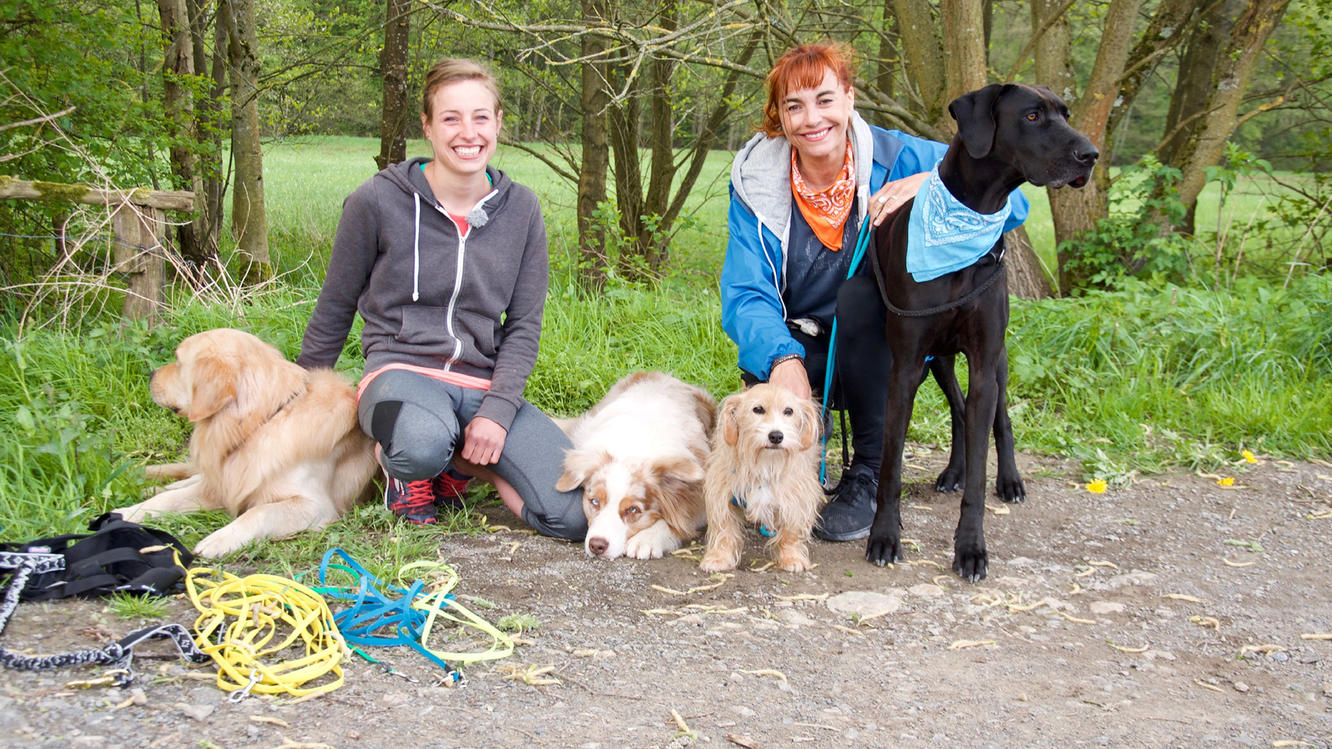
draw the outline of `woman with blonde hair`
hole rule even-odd
[[[333,366],[342,350],[357,311],[365,321],[360,341],[366,364],[359,388],[358,414],[361,428],[376,441],[378,458],[388,478],[384,501],[389,510],[417,524],[435,523],[437,506],[457,505],[461,489],[472,475],[495,484],[506,507],[543,534],[581,541],[586,531],[580,491],[558,492],[554,487],[568,440],[555,424],[521,396],[536,360],[548,279],[547,240],[540,207],[534,194],[489,163],[496,149],[503,113],[496,81],[489,72],[471,60],[445,59],[428,71],[423,90],[421,124],[434,152],[431,158],[411,158],[373,175],[345,200],[321,294],[305,332],[299,363],[306,367]]]

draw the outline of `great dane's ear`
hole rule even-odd
[[[950,115],[958,122],[958,134],[972,159],[980,159],[989,154],[993,146],[996,128],[994,113],[994,106],[1006,84],[990,84],[980,89],[964,94],[953,101],[949,106]]]

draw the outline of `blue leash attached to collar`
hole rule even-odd
[[[821,424],[825,424],[828,410],[828,402],[834,376],[837,334],[837,318],[834,314],[831,330],[826,363],[820,416]],[[845,281],[849,280],[855,273],[863,260],[868,244],[872,222],[871,216],[868,211],[859,229],[856,243]],[[827,430],[823,432],[819,478],[820,483],[826,485],[827,462],[826,458]]]

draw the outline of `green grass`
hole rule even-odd
[[[1213,469],[1236,458],[1243,447],[1274,458],[1329,457],[1332,444],[1332,280],[1308,276],[1282,291],[1245,278],[1223,291],[1144,284],[1062,300],[1015,302],[1009,334],[1011,408],[1019,448],[1080,459],[1087,475],[1115,480],[1174,467]],[[224,325],[250,330],[294,358],[315,299],[343,197],[373,173],[374,140],[320,137],[275,144],[265,155],[273,252],[286,276],[264,288],[240,293],[223,289],[196,300],[179,295],[164,322],[154,329],[94,316],[63,327],[18,330],[13,321],[0,321],[0,428],[9,438],[0,444],[0,539],[18,540],[76,531],[102,510],[139,501],[152,489],[141,466],[180,457],[189,425],[149,400],[146,375],[171,359],[176,342],[190,333]],[[527,398],[550,414],[573,415],[594,403],[616,379],[635,369],[663,369],[723,397],[739,386],[734,347],[720,329],[716,281],[725,244],[725,180],[730,154],[714,153],[689,209],[693,217],[674,239],[672,274],[654,289],[615,282],[599,297],[579,294],[573,282],[573,189],[528,153],[502,147],[496,163],[540,195],[550,232],[553,269],[540,357],[528,385]],[[359,508],[328,529],[285,540],[252,544],[222,562],[228,566],[307,576],[327,548],[341,546],[377,575],[386,576],[406,561],[439,556],[449,534],[483,532],[475,510],[492,496],[475,490],[466,512],[442,514],[440,526],[420,528],[393,521],[376,503]],[[947,444],[947,411],[938,389],[929,383],[921,388],[910,435],[916,441]],[[219,512],[155,521],[191,545],[227,521]],[[1033,191],[1029,231],[1043,256],[1053,256],[1044,191]],[[355,376],[362,366],[354,329],[338,367]]]

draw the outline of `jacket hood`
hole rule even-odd
[[[789,174],[791,143],[783,136],[769,137],[760,132],[748,141],[737,154],[732,166],[731,183],[738,197],[773,234],[785,245],[789,237],[792,197]],[[854,152],[857,187],[857,218],[862,221],[867,211],[871,173],[875,155],[873,134],[868,123],[853,109],[849,134]]]

